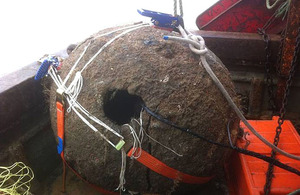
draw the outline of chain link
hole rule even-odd
[[[276,71],[278,76],[282,78],[286,78],[287,79],[288,77],[281,74],[280,67],[281,61],[282,63],[282,58],[283,50],[284,40],[286,29],[284,29],[281,34],[281,37],[279,49],[277,58],[276,67]]]
[[[273,80],[271,69],[272,65],[271,67],[270,57],[271,59],[270,41],[269,35],[267,35],[264,29],[258,28],[257,33],[262,36],[265,43],[265,48],[266,60],[265,65],[266,77],[266,81],[268,92],[269,100],[269,105],[273,113],[274,114],[276,110],[275,101],[274,89]]]
[[[295,72],[298,61],[298,57],[300,52],[300,26],[298,29],[298,33],[297,35],[295,48],[290,70],[288,78],[286,82],[285,92],[284,95],[280,111],[280,113],[278,121],[278,125],[276,129],[276,135],[275,135],[273,144],[276,146],[278,145],[280,139],[280,135],[282,131],[282,126],[283,124],[285,119],[286,109],[288,102],[288,97],[290,93],[290,89]],[[266,183],[264,187],[264,191],[266,195],[270,193],[271,182],[273,177],[274,165],[273,163],[270,163],[268,169],[266,177]],[[271,158],[275,159],[276,152],[273,149],[271,153]]]

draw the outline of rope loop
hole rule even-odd
[[[229,104],[231,108],[235,111],[238,116],[254,135],[260,139],[264,144],[271,148],[275,151],[287,157],[292,159],[299,160],[300,162],[300,156],[295,155],[287,152],[281,149],[274,145],[257,132],[253,127],[247,120],[243,114],[233,100],[230,95],[221,82],[215,74],[206,60],[205,56],[204,55],[207,51],[205,47],[205,43],[202,37],[194,35],[195,36],[191,35],[193,33],[191,33],[179,26],[178,28],[183,38],[170,36],[165,36],[164,39],[167,40],[173,40],[177,41],[186,42],[190,44],[189,46],[194,53],[200,54],[200,61],[199,65],[202,65],[213,81],[219,89]],[[263,33],[263,31],[259,29],[258,33]]]
[[[270,0],[266,0],[266,6],[268,9],[272,9],[273,8],[281,1],[283,0],[275,0],[272,5],[270,2]]]
[[[203,55],[208,51],[205,45],[205,41],[204,41],[203,37],[194,35],[189,33],[188,38],[198,43],[198,45],[197,46],[190,44],[189,43],[189,48],[195,53],[199,55]]]

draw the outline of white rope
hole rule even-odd
[[[69,95],[74,102],[76,101],[79,94],[82,88],[83,84],[83,79],[80,72],[77,72],[75,75],[74,79],[66,90],[65,93]],[[73,104],[71,104],[70,106],[69,104],[69,110],[71,106],[72,107]]]
[[[133,25],[114,30],[97,36],[94,39],[111,34],[120,31],[128,29],[130,30],[128,30],[115,37],[108,42],[100,48],[96,54],[86,63],[82,69],[75,74],[75,77],[67,89],[67,91],[65,91],[65,86],[70,77],[82,58],[84,56],[92,41],[89,42],[85,47],[79,58],[77,59],[75,63],[70,70],[63,82],[61,87],[64,92],[70,95],[76,100],[81,90],[83,81],[81,74],[86,67],[101,53],[104,49],[114,41],[120,37],[123,36],[129,32],[130,32],[139,28],[147,26],[147,24],[139,24],[137,25]],[[68,111],[69,113],[71,109],[69,107]],[[72,105],[69,106],[72,107]]]
[[[183,9],[182,0],[179,0],[179,6],[180,12],[180,16],[183,17]]]
[[[140,115],[139,121],[135,120],[137,119],[132,119],[132,121],[134,121],[139,125],[140,129],[139,133],[139,137],[141,141],[142,142],[144,135],[144,134],[150,139],[160,145],[166,149],[170,151],[176,155],[180,157],[184,156],[183,155],[178,153],[174,150],[169,147],[168,147],[155,139],[152,137],[144,130],[142,122],[142,116],[143,110],[141,110]]]
[[[141,156],[142,150],[142,144],[144,137],[144,133],[142,117],[143,110],[140,111],[139,121],[133,118],[131,121],[131,124],[133,124],[133,122],[137,122],[136,123],[139,127],[139,132],[137,136],[135,129],[132,126],[128,125],[127,125],[130,129],[133,136],[134,141],[133,144],[133,150],[131,156],[132,159],[137,159]]]
[[[145,25],[147,26],[148,24],[143,23],[141,24],[137,24],[129,26],[123,27],[124,28],[119,28],[115,30],[105,33],[98,35],[95,37],[93,38],[96,39],[100,37],[106,36],[114,33],[117,32],[128,29],[135,28],[133,27],[145,26]]]
[[[180,41],[188,43],[190,48],[193,47],[192,51],[196,50],[200,50],[194,53],[199,54],[201,55],[200,56],[201,61],[199,64],[200,66],[202,62],[202,64],[205,69],[228,102],[229,104],[236,113],[239,118],[240,118],[250,131],[264,143],[275,151],[285,156],[296,160],[300,160],[300,156],[298,156],[288,153],[272,144],[257,132],[247,120],[244,116],[240,110],[236,105],[227,91],[223,85],[214,73],[210,67],[206,60],[205,53],[207,52],[204,40],[201,36],[195,36],[198,37],[194,39],[195,35],[191,35],[191,33],[187,31],[180,26],[179,25],[179,29],[183,37],[184,38],[181,38],[170,36],[165,37],[166,40],[173,40]]]
[[[277,9],[275,13],[277,15],[274,17],[278,17],[282,16],[282,20],[284,20],[286,16],[287,15],[291,4],[291,0],[287,0],[281,4]]]
[[[178,9],[177,4],[177,0],[173,0],[173,4],[174,16],[178,16],[177,11]],[[183,17],[183,9],[182,0],[179,0],[179,6],[180,16]]]
[[[100,120],[94,116],[90,114],[87,110],[76,101],[75,107],[79,108],[82,113],[83,113],[92,120],[106,129],[113,133],[117,136],[121,138],[122,139],[124,139],[124,137],[115,131],[110,127]]]
[[[51,66],[48,72],[51,77],[58,88],[62,90],[66,97],[69,107],[66,112],[74,111],[82,121],[94,131],[99,133],[101,137],[111,145],[114,147],[116,146],[113,143],[101,133],[100,133],[98,129],[88,121],[88,119],[93,121],[104,128],[120,138],[120,139],[124,139],[124,137],[93,115],[88,112],[82,105],[77,102],[77,98],[83,86],[83,79],[81,73],[85,69],[86,69],[88,65],[92,63],[93,61],[103,50],[117,39],[123,36],[132,31],[144,27],[149,25],[147,24],[141,24],[137,25],[134,25],[115,30],[95,37],[96,38],[114,33],[122,30],[126,30],[113,38],[101,47],[98,51],[84,66],[81,70],[76,73],[74,79],[67,88],[65,85],[71,76],[73,72],[85,54],[91,43],[91,41],[89,42],[83,51],[80,56],[70,70],[63,82],[57,72],[57,70]]]
[[[122,126],[127,127],[128,127],[133,138],[132,150],[131,159],[137,159],[141,156],[142,150],[142,143],[144,135],[142,124],[142,110],[140,113],[139,123],[136,119],[132,119],[131,122],[131,123],[135,120],[140,127],[139,128],[139,134],[138,136],[135,130],[132,126],[128,124],[125,124]],[[125,191],[124,185],[125,183],[125,178],[126,160],[126,154],[123,148],[122,149],[122,162],[119,180],[120,180],[117,190],[120,190]]]
[[[275,1],[271,6],[270,1],[271,0],[266,0],[266,6],[268,9],[272,9],[273,8],[281,1],[283,0],[275,0]]]
[[[122,139],[124,139],[124,137],[111,128],[103,122],[94,116],[92,115],[71,96],[66,96],[66,99],[69,105],[74,105],[71,107],[74,111],[85,124],[89,126],[92,130],[99,133],[103,139],[105,139],[108,143],[114,147],[115,145],[110,141],[101,133],[89,122],[75,109],[78,108],[82,113],[95,122],[111,132]],[[51,66],[49,74],[52,78],[57,86],[60,87],[61,85],[61,80],[58,79],[61,78],[57,75],[52,73],[55,72],[55,68],[54,70]]]
[[[180,157],[184,157],[182,156],[184,155],[180,154],[174,150],[169,147],[168,147],[160,142],[156,140],[148,134],[145,132],[146,136],[153,141],[160,145],[166,149],[170,151],[176,155]]]
[[[112,146],[115,147],[115,145],[100,132],[99,132],[97,128],[95,128],[92,124],[87,121],[89,120],[87,120],[77,111],[75,107],[72,107],[73,110],[82,121],[94,131],[100,134],[100,136]]]
[[[177,153],[173,150],[165,146],[156,140],[151,137],[144,131],[143,127],[143,123],[142,116],[143,110],[141,110],[139,118],[139,122],[138,120],[133,118],[131,121],[131,125],[129,124],[124,124],[123,126],[128,128],[133,138],[132,151],[130,158],[133,159],[137,159],[141,156],[142,152],[142,144],[144,136],[144,133],[151,139],[162,146],[176,154],[176,155],[181,156],[183,156]],[[119,186],[118,186],[117,190],[125,190],[124,186],[125,182],[125,178],[126,160],[126,154],[124,151],[124,149],[122,149],[122,162],[119,180],[120,180]],[[133,125],[134,125],[133,121],[134,122],[139,126],[139,130],[138,135]]]
[[[84,55],[89,47],[91,43],[90,41],[85,47],[79,58],[76,60],[75,64],[74,64],[64,80],[63,85],[64,86],[65,86],[67,82],[74,70],[77,66]]]
[[[123,192],[126,191],[126,190],[124,186],[126,182],[125,178],[126,164],[126,153],[123,147],[121,150],[121,154],[122,152],[121,156],[122,156],[121,169],[119,177],[119,185],[116,189],[116,190],[120,190],[120,194],[122,190]]]
[[[173,6],[174,12],[174,16],[177,16],[177,0],[173,0]]]
[[[66,94],[66,99],[69,105],[72,105],[72,107],[67,108],[69,109],[73,108],[72,109],[84,123],[88,126],[94,131],[99,133],[101,137],[107,141],[108,143],[114,147],[116,146],[110,141],[101,133],[99,132],[97,128],[96,128],[85,118],[76,110],[78,109],[88,118],[92,120],[103,127],[111,132],[117,136],[121,139],[124,139],[124,137],[97,118],[89,113],[86,109],[82,106],[69,94],[67,96]],[[51,76],[58,88],[62,87],[62,81],[61,81],[59,76],[56,74],[56,70],[52,67],[50,69],[49,75]]]
[[[59,91],[64,94],[67,101],[69,105],[67,112],[73,110],[78,117],[91,129],[95,132],[99,133],[100,136],[113,147],[116,148],[118,147],[104,135],[93,125],[88,121],[91,120],[101,126],[112,133],[117,136],[122,140],[124,140],[124,137],[93,115],[88,112],[82,105],[77,102],[77,98],[82,90],[83,84],[83,78],[81,74],[105,48],[111,44],[117,39],[125,35],[130,32],[149,25],[143,24],[138,25],[134,25],[111,31],[95,37],[94,39],[117,32],[122,30],[126,30],[113,38],[101,47],[98,51],[83,67],[80,71],[77,71],[72,81],[68,87],[66,87],[66,84],[69,79],[81,60],[87,51],[92,41],[87,44],[84,49],[80,56],[70,70],[63,82],[56,70],[52,65],[48,71],[48,72],[51,77],[56,85]],[[141,144],[144,136],[142,126],[142,120],[140,116],[140,131],[138,136],[134,129],[129,125],[127,125],[129,128],[133,137],[133,146],[135,150],[133,154],[135,154],[133,158],[138,158],[141,154]],[[125,184],[126,158],[126,153],[122,146],[121,151],[122,159],[119,180],[119,185],[116,190],[124,191],[126,190],[124,186]],[[135,151],[139,149],[139,152]]]
[[[142,24],[144,25],[139,25],[136,27],[134,27],[121,33],[110,40],[100,48],[96,54],[87,62],[81,70],[81,72],[84,71],[85,68],[92,63],[92,62],[103,50],[117,39],[125,35],[130,32],[138,29],[143,27],[150,26],[147,24],[148,25],[144,24]]]
[[[142,140],[140,140],[138,134],[137,136],[136,132],[132,126],[128,124],[125,124],[122,126],[127,127],[128,127],[133,138],[132,151],[131,158],[133,159],[137,159],[141,156],[142,150],[141,151],[142,147]]]
[[[58,78],[57,77],[57,71],[54,67],[53,69],[53,65],[52,67],[51,65],[48,71],[48,75],[49,74],[56,85],[58,88],[61,84]]]
[[[63,91],[71,97],[71,104],[69,104],[69,109],[68,107],[67,111],[70,112],[73,105],[73,102],[77,100],[78,95],[79,95],[83,85],[83,79],[81,74],[94,60],[103,50],[117,39],[125,35],[130,32],[146,26],[148,26],[148,24],[138,24],[140,25],[135,25],[115,30],[98,36],[96,38],[103,36],[108,35],[121,30],[126,30],[113,38],[103,45],[97,52],[94,56],[91,57],[89,61],[85,64],[81,70],[76,73],[74,78],[69,86],[65,91],[65,85],[68,80],[78,64],[86,52],[91,43],[91,40],[87,45],[82,53],[69,72],[64,81],[60,87]]]
[[[143,122],[143,118],[142,113],[143,115],[143,109],[141,109],[139,119],[139,121],[138,121],[134,118],[133,117],[133,121],[137,122],[137,123],[139,126],[140,127],[139,136],[140,139],[143,140],[144,136]]]

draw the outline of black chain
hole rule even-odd
[[[276,68],[277,75],[282,78],[287,78],[287,76],[282,75],[280,69],[280,65],[282,60],[283,48],[285,35],[286,29],[284,29],[281,34],[281,37],[279,49],[277,57]]]
[[[258,34],[262,36],[265,43],[265,48],[266,60],[265,64],[266,78],[267,87],[268,91],[269,101],[269,106],[270,106],[273,113],[274,114],[276,110],[275,101],[274,89],[272,73],[271,72],[271,64],[270,60],[271,56],[270,43],[270,39],[268,34],[266,34],[265,30],[260,28],[257,29]]]
[[[158,114],[150,110],[146,105],[142,105],[143,108],[147,113],[163,123],[168,125],[183,132],[191,135],[192,136],[200,139],[207,142],[224,148],[231,149],[243,154],[255,157],[269,163],[274,163],[274,165],[279,167],[283,169],[298,175],[300,176],[300,171],[281,162],[268,156],[257,153],[256,152],[234,146],[232,143],[231,138],[229,127],[230,124],[228,122],[227,128],[230,145],[218,142],[216,142],[205,137],[195,132],[190,129],[182,127],[179,126]]]
[[[294,53],[288,78],[286,82],[285,92],[280,111],[280,113],[278,121],[278,125],[276,129],[276,136],[275,134],[273,145],[277,146],[279,142],[280,136],[282,129],[281,125],[282,126],[284,122],[286,111],[286,107],[288,103],[288,97],[290,93],[290,88],[292,84],[292,80],[294,76],[296,68],[298,62],[298,58],[300,51],[300,26],[298,29],[298,34],[296,39],[296,43]],[[266,183],[264,187],[264,191],[266,195],[270,194],[270,189],[273,176],[274,164],[270,162],[268,169],[266,179]],[[275,158],[276,153],[273,149],[271,153],[271,158]]]

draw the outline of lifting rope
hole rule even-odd
[[[284,19],[286,16],[288,12],[291,2],[291,0],[284,0],[278,7],[274,14],[276,18],[277,18],[283,15],[282,19]],[[267,9],[272,9],[278,5],[278,3],[282,1],[283,0],[275,0],[272,5],[270,2],[270,0],[266,0],[266,5]]]
[[[229,149],[232,149],[240,153],[254,157],[260,159],[269,163],[272,162],[276,166],[300,176],[300,171],[281,162],[277,160],[267,156],[248,150],[234,146],[232,142],[229,127],[230,120],[227,126],[228,136],[230,145],[228,145],[221,143],[213,141],[187,128],[181,127],[170,121],[164,118],[160,115],[150,110],[146,105],[142,105],[146,112],[151,116],[152,116],[158,120],[174,128],[191,135],[202,140],[211,144],[217,145],[217,146]]]
[[[275,1],[271,6],[270,1],[271,0],[266,0],[266,6],[268,9],[272,9],[273,8],[281,1],[283,0],[275,0]]]
[[[101,135],[103,139],[107,141],[111,145],[118,149],[114,144],[103,135],[92,125],[89,122],[86,118],[79,113],[78,109],[90,119],[104,127],[117,135],[119,134],[104,123],[92,115],[76,101],[83,85],[81,73],[105,48],[118,38],[132,31],[148,25],[143,24],[143,25],[127,27],[118,30],[116,31],[126,30],[113,38],[103,45],[93,57],[84,65],[82,69],[75,74],[74,78],[69,87],[65,86],[73,71],[86,52],[91,42],[89,42],[78,59],[75,63],[63,82],[57,73],[55,67],[51,66],[49,73],[58,88],[57,116],[58,140],[59,140],[58,147],[58,151],[65,163],[63,150],[64,140],[64,112],[63,99],[66,99],[69,105],[67,111],[72,109],[79,117],[84,122],[93,130]],[[186,183],[194,183],[190,181],[196,178],[195,183],[202,183],[209,181],[212,177],[197,177],[182,173],[166,165],[142,150],[142,144],[144,133],[153,141],[170,151],[179,156],[182,156],[175,151],[159,142],[146,133],[142,126],[142,110],[141,112],[139,121],[132,119],[131,123],[135,122],[139,127],[140,131],[137,135],[136,130],[130,124],[124,124],[123,126],[129,129],[133,138],[132,148],[128,154],[132,159],[136,159],[143,164],[152,170],[153,170],[164,176],[174,179],[174,175],[179,175],[183,177],[179,181]],[[116,190],[125,192],[125,178],[126,158],[126,154],[121,145],[122,162],[119,179],[120,183]],[[169,170],[169,174],[165,175],[163,167]],[[154,164],[148,162],[154,159],[156,159]],[[102,36],[117,32],[113,31]],[[158,167],[157,164],[163,165]],[[143,158],[139,160],[141,156]]]
[[[69,113],[72,109],[81,120],[95,132],[99,134],[106,141],[117,150],[120,150],[122,158],[121,169],[119,179],[119,185],[115,190],[125,191],[125,186],[124,188],[125,180],[126,158],[126,154],[123,148],[122,148],[125,143],[123,136],[93,115],[88,112],[77,100],[78,95],[79,95],[83,85],[83,80],[81,72],[84,71],[103,50],[117,39],[125,35],[130,32],[149,25],[149,24],[139,24],[115,30],[108,33],[105,33],[94,38],[94,39],[103,36],[111,34],[118,31],[125,30],[125,31],[111,39],[101,47],[83,67],[80,71],[77,71],[72,82],[70,84],[68,88],[65,85],[75,69],[79,62],[82,58],[86,52],[92,41],[90,41],[78,59],[70,70],[64,81],[61,78],[57,73],[56,67],[51,66],[48,72],[54,82],[57,86],[58,99],[57,106],[57,116],[59,116],[57,123],[58,133],[58,152],[61,156],[65,163],[63,151],[64,139],[64,120],[64,100],[67,100],[69,107],[67,110]],[[116,145],[111,141],[94,126],[87,120],[91,120],[115,135],[121,139]],[[64,171],[65,169],[65,164],[64,162]]]
[[[106,141],[112,146],[118,150],[125,144],[123,136],[100,120],[93,115],[88,112],[77,100],[78,95],[79,95],[83,85],[83,79],[81,74],[93,61],[104,49],[117,39],[125,35],[130,32],[146,26],[148,25],[143,24],[139,25],[135,25],[123,28],[100,35],[95,38],[113,33],[118,31],[127,30],[116,36],[101,47],[98,51],[83,67],[80,71],[77,71],[73,80],[67,88],[65,85],[70,77],[89,47],[91,42],[86,46],[78,59],[72,67],[65,79],[64,78],[64,82],[57,73],[56,67],[51,66],[49,70],[49,74],[57,86],[58,90],[57,89],[58,93],[66,99],[69,105],[68,112],[72,109],[84,123],[88,126],[95,132],[96,132]],[[93,125],[88,121],[88,119],[93,121],[118,137],[120,141],[116,145],[111,141]]]
[[[116,190],[125,191],[125,180],[126,154],[122,146],[124,145],[123,136],[92,115],[82,106],[78,103],[77,98],[83,86],[83,79],[81,74],[103,50],[117,39],[132,31],[136,30],[143,27],[150,26],[147,24],[143,24],[139,25],[135,25],[115,30],[96,37],[86,45],[80,56],[73,66],[64,80],[60,78],[55,67],[51,66],[49,70],[49,74],[54,81],[58,88],[58,93],[66,99],[69,105],[68,112],[72,110],[76,113],[81,120],[94,131],[100,134],[101,137],[119,151],[121,148],[122,160],[119,182],[120,182]],[[248,122],[239,109],[235,104],[222,84],[211,69],[208,63],[207,63],[205,55],[207,51],[204,40],[201,36],[196,36],[184,29],[179,24],[178,28],[184,38],[169,36],[163,37],[167,40],[175,40],[188,43],[191,50],[200,56],[200,61],[199,65],[203,65],[204,67],[233,109],[248,128],[262,141],[267,145],[276,151],[290,158],[300,160],[300,157],[288,153],[278,148],[269,142],[258,133]],[[96,38],[110,34],[124,29],[125,31],[116,36],[103,45],[93,57],[85,64],[81,70],[76,72],[73,80],[67,88],[66,84],[82,58],[84,56],[92,41]],[[143,138],[142,120],[141,122],[136,121],[140,127],[140,132],[137,136],[136,130],[129,124],[123,125],[129,129],[133,137],[133,146],[131,150],[127,155],[135,159],[142,161],[140,158],[148,155],[142,151],[141,145]],[[87,120],[92,120],[115,135],[120,138],[120,142],[116,145],[107,138],[95,127]],[[228,148],[233,148],[238,151],[245,154],[252,154],[251,151],[243,151],[239,148],[231,146],[225,146]],[[174,1],[174,14],[177,15],[177,1]],[[278,161],[273,164],[280,167],[284,167],[286,166]],[[266,161],[269,160],[268,157],[261,155],[257,157]],[[182,8],[182,1],[179,0],[181,17],[183,15]],[[300,174],[298,170],[293,169],[291,172]],[[222,144],[218,144],[216,145],[222,146]]]
[[[212,79],[223,95],[228,102],[231,107],[242,121],[253,134],[260,139],[263,143],[271,148],[275,151],[289,158],[295,159],[296,160],[300,160],[300,156],[297,156],[289,153],[279,148],[271,143],[258,133],[247,120],[234,102],[229,94],[223,85],[214,73],[207,62],[206,59],[205,55],[207,51],[207,49],[205,45],[204,39],[200,36],[193,35],[193,34],[179,26],[178,28],[181,33],[183,37],[183,38],[172,36],[165,36],[164,39],[167,40],[173,40],[188,43],[191,50],[195,53],[199,55],[200,55],[200,61],[199,65],[203,65],[203,66]]]
[[[177,4],[177,0],[174,0],[174,5],[173,3],[174,11],[174,16],[179,16],[183,17],[183,9],[182,0],[178,0],[179,2],[179,7],[180,15],[177,14],[177,9],[178,11]]]

